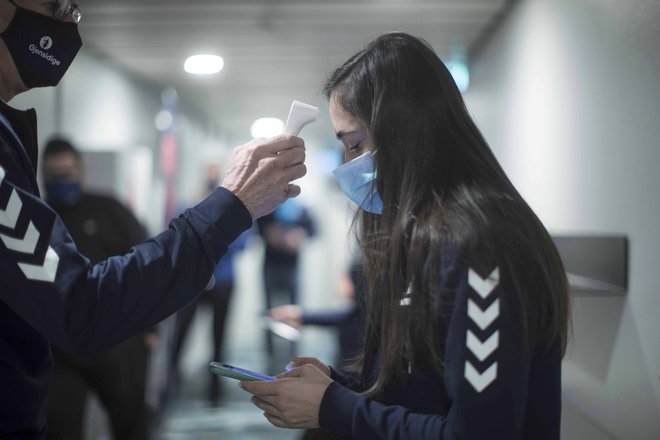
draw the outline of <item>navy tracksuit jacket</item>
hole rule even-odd
[[[39,197],[35,174],[37,162],[36,133],[36,117],[33,110],[18,111],[0,101],[0,439],[40,439],[45,435],[45,403],[51,376],[50,343],[71,354],[84,355],[107,349],[128,337],[157,323],[196,297],[208,282],[220,258],[234,239],[251,226],[251,216],[239,199],[227,190],[219,188],[204,201],[170,223],[168,230],[134,248],[125,255],[111,258],[93,266],[79,253],[61,220]]]
[[[440,270],[441,304],[452,305],[449,318],[439,316],[435,331],[439,347],[444,353],[443,375],[425,373],[412,364],[408,365],[405,383],[389,387],[376,400],[359,393],[374,383],[379,367],[378,354],[372,362],[367,360],[364,374],[359,383],[332,370],[333,381],[326,391],[321,403],[319,419],[321,427],[360,440],[382,439],[451,440],[558,440],[560,436],[561,394],[561,350],[558,342],[549,347],[537,345],[524,336],[523,320],[515,293],[497,267],[483,277],[462,263],[455,251],[444,252]],[[405,307],[415,299],[413,295],[402,299],[400,307]],[[536,319],[540,311],[532,309],[530,319]]]

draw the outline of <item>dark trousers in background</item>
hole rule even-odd
[[[53,347],[54,367],[54,374],[48,400],[48,413],[47,438],[53,440],[82,440],[84,414],[89,390],[94,391],[100,402],[107,412],[113,435],[115,440],[144,440],[148,438],[150,418],[145,399],[147,365],[149,352],[142,336],[138,335],[130,338],[122,343],[102,353],[88,357],[71,357]]]
[[[198,299],[188,305],[177,313],[177,327],[172,354],[172,366],[174,370],[175,381],[179,383],[180,377],[179,366],[182,347],[194,316],[198,305],[202,303],[207,303],[212,306],[213,318],[213,356],[211,360],[216,361],[222,361],[223,357],[223,343],[227,317],[233,288],[233,282],[216,282],[213,288],[202,293]],[[209,393],[209,397],[212,403],[216,403],[220,395],[220,385],[218,376],[214,374],[210,374],[211,382]]]
[[[264,287],[266,307],[268,309],[282,305],[299,303],[298,286],[298,274],[297,265],[291,264],[264,264]],[[274,334],[266,328],[265,335],[265,342],[268,356],[267,369],[269,374],[278,374],[284,371],[284,365],[297,355],[298,347],[297,342],[286,340]]]

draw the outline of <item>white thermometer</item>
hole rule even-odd
[[[292,103],[285,127],[284,134],[291,134],[297,136],[305,125],[316,121],[319,113],[318,107],[307,104],[294,100]]]

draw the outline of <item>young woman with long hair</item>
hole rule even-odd
[[[444,64],[424,41],[404,33],[391,33],[380,36],[336,70],[328,79],[324,91],[329,100],[332,123],[345,148],[345,164],[336,171],[340,186],[361,208],[357,214],[368,292],[365,307],[367,325],[363,351],[354,364],[355,379],[344,377],[314,358],[295,358],[293,370],[272,383],[242,383],[242,387],[255,395],[252,400],[275,426],[295,428],[321,428],[358,439],[559,439],[561,404],[561,360],[566,347],[569,323],[569,294],[563,265],[548,232],[508,179],[465,107],[461,94]]]

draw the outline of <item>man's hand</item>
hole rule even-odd
[[[271,212],[281,203],[290,197],[295,197],[299,195],[301,190],[299,186],[290,183],[306,174],[304,141],[300,138],[290,135],[281,135],[270,139],[255,139],[234,149],[226,172],[222,181],[221,186],[231,191],[242,201],[254,220]]]

